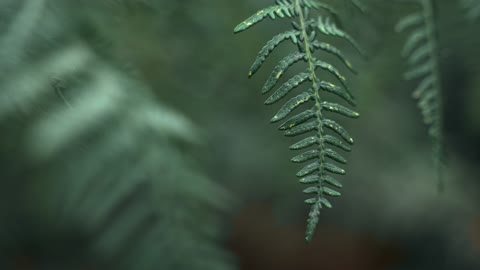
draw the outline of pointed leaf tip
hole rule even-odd
[[[245,30],[251,26],[253,24],[244,21],[244,22],[241,23],[237,25],[234,29],[234,34],[236,34]]]

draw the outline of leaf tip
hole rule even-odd
[[[278,122],[280,119],[281,121],[281,119],[278,114],[276,115],[270,119],[270,122],[273,123]]]
[[[234,34],[236,34],[245,30],[246,28],[244,23],[241,23],[237,25],[234,29]]]

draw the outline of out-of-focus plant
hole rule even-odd
[[[72,19],[65,6],[53,0],[2,1],[3,24],[0,30],[0,53],[3,59],[0,65],[0,126],[2,131],[0,184],[2,225],[0,229],[1,268],[11,269],[22,261],[27,261],[37,268],[62,269],[89,267],[113,269],[229,269],[233,267],[230,256],[222,247],[222,217],[231,205],[231,196],[202,172],[192,154],[201,142],[198,130],[183,114],[169,108],[157,99],[147,86],[127,75],[105,57],[100,57],[78,30],[82,20],[76,16]]]
[[[419,83],[412,95],[418,102],[425,124],[429,126],[428,134],[432,137],[434,165],[437,172],[438,186],[439,190],[443,189],[442,169],[444,165],[443,113],[442,111],[443,105],[442,97],[439,61],[435,11],[434,0],[419,0],[414,2],[419,5],[419,11],[410,14],[400,20],[396,27],[396,32],[402,32],[409,28],[413,28],[406,42],[402,52],[402,56],[406,57],[410,68],[405,74],[406,80],[414,80],[419,79]]]

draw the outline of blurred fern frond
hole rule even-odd
[[[444,148],[442,124],[442,106],[441,81],[438,56],[438,43],[436,29],[436,20],[434,12],[434,4],[433,0],[414,0],[419,6],[419,10],[406,16],[400,20],[396,26],[396,31],[401,32],[408,29],[412,29],[404,46],[402,54],[406,59],[410,68],[405,74],[406,80],[419,80],[419,84],[413,92],[412,96],[418,100],[418,107],[420,108],[425,124],[428,125],[428,132],[432,140],[434,165],[437,172],[438,186],[439,190],[443,190],[442,169],[444,165]]]
[[[37,0],[15,1],[9,1],[6,23],[0,25],[0,50],[3,60],[0,64],[0,127],[2,131],[0,149],[0,193],[2,225],[0,229],[1,268],[12,269],[12,258],[27,258],[37,264],[38,268],[78,269],[86,265],[110,269],[233,269],[230,255],[222,247],[222,219],[232,202],[228,193],[201,172],[191,152],[199,142],[196,128],[187,118],[158,101],[153,93],[144,85],[129,77],[106,60],[99,57],[83,38],[75,32],[77,21],[69,20],[65,10],[50,8],[59,2],[52,0]],[[31,246],[38,247],[33,252]]]
[[[315,39],[319,34],[341,38],[350,43],[361,52],[360,48],[350,35],[338,28],[330,16],[336,15],[335,9],[329,5],[309,0],[278,0],[275,5],[261,10],[235,27],[235,33],[248,29],[268,16],[272,19],[287,17],[292,18],[293,29],[274,36],[259,52],[249,72],[249,78],[257,72],[275,48],[286,41],[290,41],[298,48],[278,63],[262,88],[262,95],[270,92],[282,78],[289,68],[299,62],[304,62],[307,66],[305,70],[289,79],[273,92],[265,102],[266,105],[274,104],[283,99],[298,87],[305,85],[310,85],[293,97],[289,98],[270,121],[275,123],[285,119],[302,104],[308,104],[310,107],[287,119],[279,128],[287,136],[291,137],[310,133],[309,136],[290,146],[292,150],[310,149],[291,159],[295,163],[312,162],[297,173],[301,184],[312,185],[303,191],[313,197],[304,201],[312,206],[308,216],[306,234],[306,241],[311,240],[319,219],[320,210],[324,207],[331,208],[331,204],[327,197],[331,196],[335,197],[341,194],[333,188],[341,188],[342,184],[330,174],[344,175],[346,171],[338,166],[334,162],[345,164],[347,160],[331,146],[347,151],[351,150],[350,145],[354,142],[352,138],[343,126],[326,116],[329,112],[352,118],[356,118],[360,115],[344,105],[328,102],[325,96],[329,93],[336,95],[351,105],[356,104],[344,77],[337,68],[317,57],[315,52],[322,52],[335,56],[351,71],[356,73],[348,59],[339,49],[328,43]],[[317,70],[321,70],[335,78],[340,82],[341,87],[327,81],[320,80],[317,74]],[[310,15],[314,10],[324,11],[326,15],[315,17]]]

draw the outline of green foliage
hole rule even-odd
[[[315,38],[320,34],[341,38],[352,44],[358,51],[363,52],[351,36],[338,28],[330,16],[337,14],[331,6],[314,1],[306,0],[276,1],[276,5],[259,11],[255,14],[238,25],[235,29],[235,33],[242,31],[261,21],[268,16],[273,19],[277,16],[292,18],[293,30],[289,30],[272,38],[260,51],[249,72],[249,78],[257,72],[273,50],[284,41],[289,41],[297,46],[297,51],[291,53],[278,63],[262,88],[262,94],[267,94],[274,88],[289,68],[299,61],[304,62],[307,66],[306,70],[295,75],[286,81],[265,100],[266,105],[274,104],[282,100],[286,100],[284,104],[270,121],[275,123],[285,119],[295,110],[303,104],[309,105],[305,110],[288,118],[279,128],[287,136],[294,136],[307,134],[309,136],[289,147],[293,150],[307,150],[291,159],[293,163],[311,162],[297,173],[301,184],[312,185],[303,191],[313,197],[304,201],[312,206],[308,216],[306,234],[306,241],[311,240],[319,219],[320,210],[324,207],[332,208],[327,196],[340,197],[340,193],[332,188],[341,188],[342,184],[330,174],[344,175],[346,171],[330,161],[346,164],[346,160],[340,153],[329,147],[334,146],[346,151],[350,151],[354,140],[342,125],[326,116],[327,111],[352,118],[360,117],[358,113],[340,104],[325,101],[326,93],[331,93],[341,98],[351,105],[356,104],[344,77],[339,70],[332,65],[319,59],[314,53],[322,52],[335,56],[349,69],[355,73],[355,70],[341,51],[329,43],[321,42]],[[321,70],[337,79],[341,86],[318,79],[317,70]],[[290,98],[286,98],[294,89],[307,85],[301,92]],[[312,9],[324,12],[316,17],[310,16]]]
[[[37,268],[55,269],[72,269],[60,262],[77,261],[86,268],[113,269],[232,269],[230,255],[221,246],[222,218],[232,204],[231,196],[197,168],[192,149],[198,148],[200,141],[196,127],[182,114],[167,107],[145,86],[118,68],[107,59],[102,59],[75,29],[83,21],[67,20],[61,16],[65,10],[56,11],[45,7],[49,1],[30,0],[12,7],[0,37],[0,50],[7,61],[0,63],[0,127],[2,131],[0,185],[0,204],[9,210],[1,209],[0,249],[7,259],[0,258],[0,269],[11,269],[12,258],[35,254],[23,254],[30,245],[40,248]],[[50,255],[52,239],[68,239],[77,236],[81,241],[62,242]],[[74,258],[59,256],[58,253],[73,246],[79,249]]]
[[[433,149],[434,164],[437,171],[438,185],[440,191],[443,187],[442,172],[443,163],[444,145],[442,131],[442,109],[441,80],[439,68],[438,53],[438,43],[436,35],[436,21],[434,11],[434,4],[433,0],[416,0],[415,2],[420,6],[419,10],[402,18],[396,26],[396,31],[401,32],[411,28],[411,31],[403,48],[402,55],[407,58],[407,62],[410,67],[405,74],[406,80],[417,80],[420,82],[413,92],[412,96],[418,100],[418,107],[420,108],[425,124],[429,126],[429,134],[432,139]]]
[[[276,5],[260,10],[256,13],[235,27],[234,32],[237,33],[243,31],[260,22],[267,17],[269,17],[273,20],[277,16],[281,18],[287,17],[291,18],[297,16],[296,4],[288,0],[277,0]],[[328,10],[331,14],[336,14],[336,11],[328,5],[316,2],[315,0],[302,0],[302,5],[307,8],[319,9],[323,9]]]

